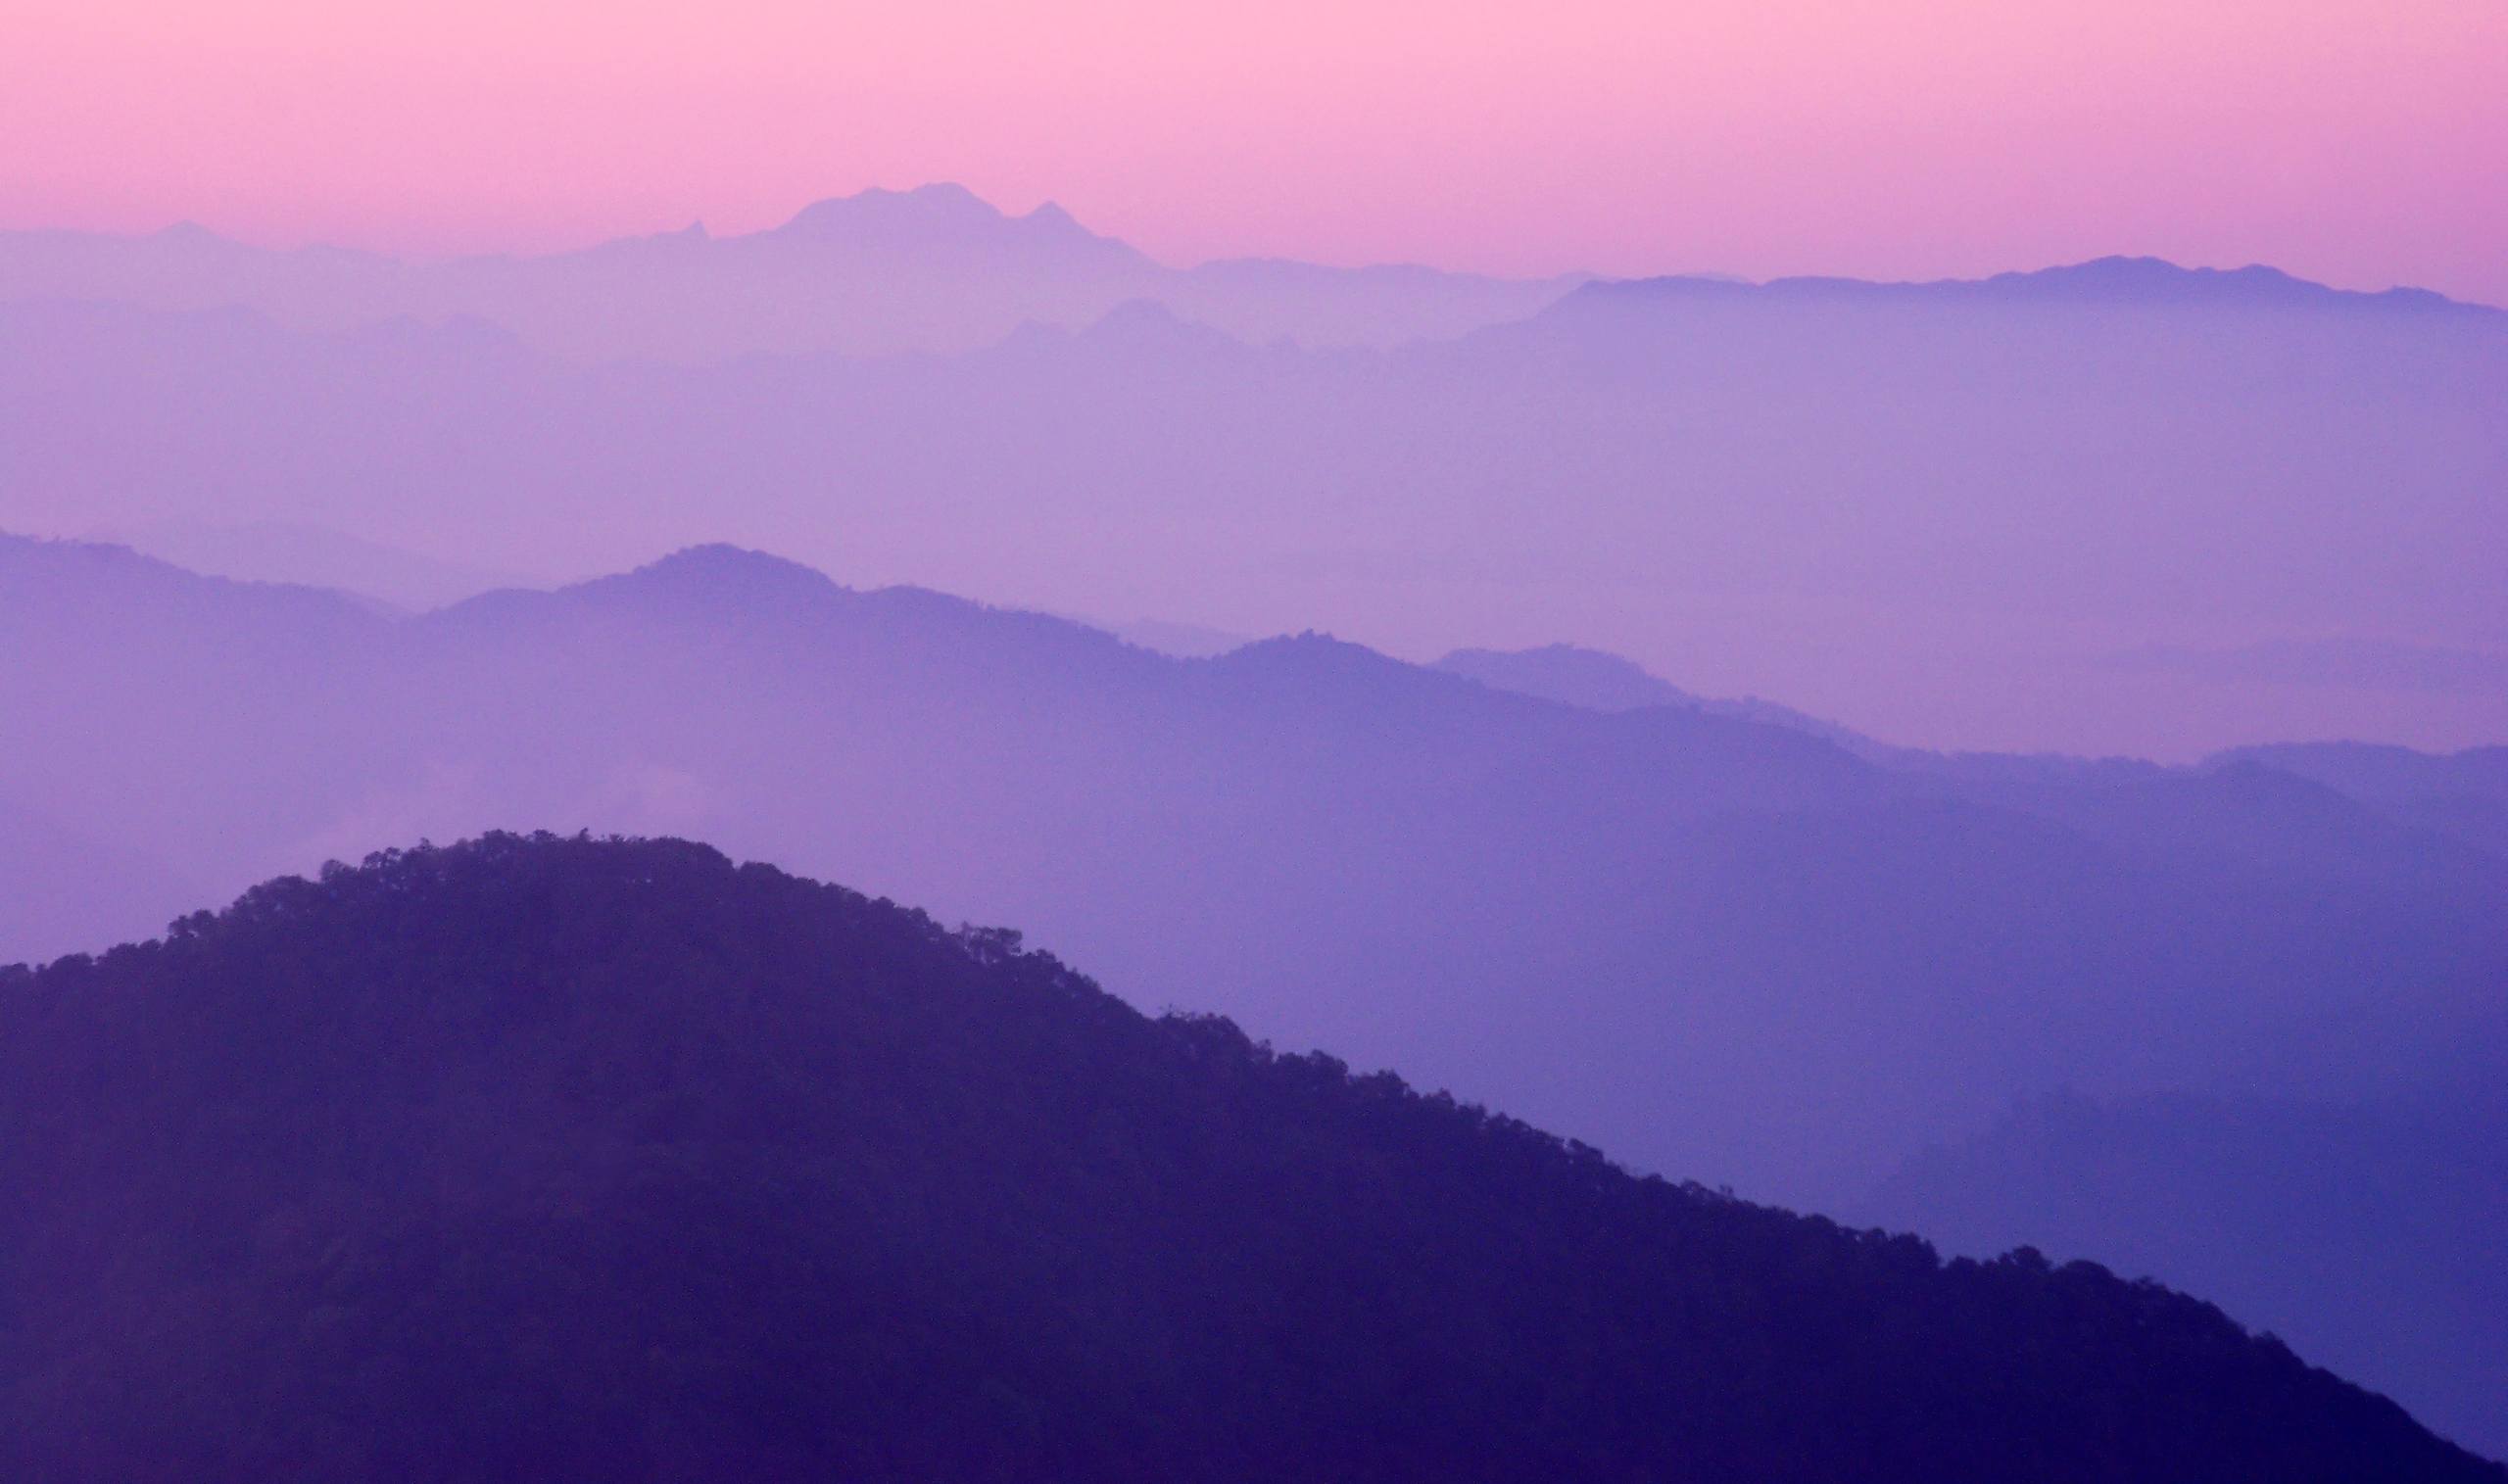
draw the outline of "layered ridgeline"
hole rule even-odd
[[[2388,806],[2252,759],[2215,769],[1899,757],[1752,716],[1664,703],[1607,713],[1508,693],[1317,636],[1265,641],[1205,661],[1165,658],[1076,624],[907,589],[861,592],[765,555],[712,547],[555,593],[503,592],[410,620],[314,591],[207,580],[108,547],[0,542],[0,809],[35,822],[0,874],[93,906],[25,922],[0,960],[99,947],[265,877],[406,840],[514,826],[690,835],[976,921],[1015,921],[1083,956],[1134,1003],[1218,1009],[1289,1045],[1321,1045],[1506,1106],[1640,1162],[1801,1203],[1843,1203],[1923,1144],[1981,1131],[2013,1098],[2054,1091],[2351,1094],[2433,1074],[2467,1077],[2501,1035],[2508,859],[2436,827],[2452,798]]]
[[[2069,1088],[2101,1100],[2168,1093],[2325,1102],[2407,1096],[2508,1075],[2507,859],[2484,846],[2481,758],[2391,760],[2381,790],[2296,752],[2199,768],[1908,755],[1667,698],[1612,713],[1519,695],[1318,637],[1266,641],[1209,660],[1169,659],[1075,624],[905,589],[859,592],[762,554],[708,548],[560,593],[504,593],[405,620],[332,595],[204,579],[108,547],[0,542],[0,960],[103,947],[266,877],[404,841],[512,827],[690,836],[970,921],[1016,923],[1084,962],[1132,1004],[1221,1011],[1280,1045],[1328,1048],[1611,1149],[1619,1159],[1804,1208],[1851,1213],[1907,1158],[1986,1133],[2012,1104]],[[2494,1408],[2453,1405],[2508,1356],[2447,1316],[2482,1300],[2450,1286],[2447,1255],[2508,1241],[2495,1210],[2388,1182],[2392,1244],[2346,1249],[2318,1282],[2246,1286],[2063,1223],[1988,1225],[1946,1200],[1944,1235],[1983,1230],[2184,1280],[2471,1445],[2507,1452]],[[2374,1309],[2393,1310],[2392,1344],[2356,1345]],[[2225,1246],[2258,1272],[2290,1263],[2267,1246]],[[2165,1240],[2176,1230],[2164,1208],[2119,1204]],[[1499,675],[1531,686],[1559,655]],[[2298,1203],[2283,1234],[2325,1225]],[[1935,1229],[1903,1202],[1891,1220]]]
[[[343,332],[401,317],[462,318],[498,325],[540,349],[574,359],[628,358],[709,362],[761,352],[884,353],[961,350],[994,342],[1026,323],[1082,325],[1130,301],[1148,301],[1256,342],[1284,337],[1319,345],[1388,345],[1523,317],[1577,287],[1585,274],[1513,280],[1408,265],[1339,268],[1283,260],[1222,260],[1182,268],[1164,265],[1124,242],[1089,230],[1052,202],[1014,216],[952,183],[899,191],[874,189],[810,205],[774,229],[718,236],[699,226],[542,256],[484,255],[419,262],[328,247],[280,252],[234,241],[188,223],[140,237],[68,231],[0,231],[0,300],[79,298],[179,310],[246,306],[296,328]]]
[[[2508,485],[2508,313],[2408,295],[2342,295],[2267,272],[2225,274],[2115,260],[1968,284],[1592,285],[1464,337],[1386,350],[1250,344],[1216,331],[1184,304],[1122,306],[952,354],[756,356],[700,366],[572,362],[477,319],[309,332],[208,297],[196,312],[23,299],[0,306],[0,528],[140,539],[173,559],[301,579],[324,553],[342,585],[373,581],[376,545],[524,574],[588,574],[726,536],[856,575],[889,574],[1067,612],[1166,616],[1252,634],[1315,625],[1417,654],[1571,638],[1626,654],[1709,694],[1758,693],[1901,742],[2177,756],[2268,739],[2346,737],[2451,749],[2508,736],[2508,586],[2498,582],[2496,491]],[[641,290],[593,301],[638,324],[712,300]],[[981,255],[908,255],[882,273],[979,264]],[[758,300],[766,323],[805,326],[797,295]]]
[[[2485,1481],[2508,1477],[2193,1298],[2029,1255],[1943,1266],[1925,1246],[1625,1174],[1589,1149],[1320,1056],[1277,1057],[1216,1019],[1147,1020],[1004,931],[969,931],[684,843],[496,837],[270,883],[153,942],[0,976],[0,1459],[14,1477],[131,1481],[266,1478],[1363,1480]]]

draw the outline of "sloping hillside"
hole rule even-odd
[[[1419,1480],[2499,1480],[2503,1474],[2190,1298],[2032,1257],[1941,1266],[1927,1248],[1621,1173],[1592,1151],[1320,1057],[1277,1058],[1216,1020],[1146,1020],[1006,932],[945,932],[925,916],[686,845],[502,836],[262,886],[223,914],[186,917],[167,940],[0,977],[0,1182],[22,1195],[0,1211],[0,1460],[20,1478]]]

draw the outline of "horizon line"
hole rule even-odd
[[[1968,274],[1886,276],[1835,270],[1759,276],[1707,267],[1664,268],[1627,275],[1579,267],[1527,273],[1454,267],[1416,259],[1338,261],[1272,253],[1225,254],[1189,262],[1171,262],[1088,224],[1052,197],[1024,212],[1009,211],[959,181],[942,178],[904,187],[869,185],[846,194],[812,197],[767,227],[717,234],[699,216],[679,227],[612,232],[544,249],[497,247],[434,253],[369,246],[314,237],[292,240],[238,233],[184,215],[151,228],[129,229],[60,224],[0,225],[0,237],[50,235],[139,241],[192,235],[270,254],[346,254],[423,267],[497,260],[537,263],[577,256],[617,244],[682,236],[716,242],[742,241],[795,231],[814,210],[883,198],[950,195],[975,203],[1001,223],[1038,222],[1075,229],[1097,241],[1122,247],[1161,269],[1182,273],[1233,264],[1277,263],[1347,272],[1409,270],[1504,283],[1534,284],[1576,280],[1574,287],[1688,280],[1750,288],[1825,283],[1912,288],[1983,283],[2117,262],[2157,263],[2187,274],[2234,274],[2265,269],[2297,284],[2347,296],[2425,295],[2453,306],[2508,313],[2508,306],[2398,280],[2378,288],[2354,287],[2302,275],[2261,259],[2241,263],[2193,262],[2121,247],[2090,256]]]

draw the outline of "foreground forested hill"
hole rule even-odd
[[[1213,1019],[1146,1019],[1005,932],[946,932],[925,916],[681,843],[501,837],[267,885],[154,943],[0,974],[0,1471],[27,1478],[1418,1480],[2499,1480],[2507,1476],[2197,1301],[2080,1264],[1939,1262],[1929,1248],[1623,1173],[1593,1151],[1321,1057],[1278,1057]]]

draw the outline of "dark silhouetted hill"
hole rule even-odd
[[[2193,1298],[2029,1255],[1942,1266],[1927,1247],[1624,1174],[1591,1150],[1321,1056],[1278,1057],[1218,1019],[1147,1020],[1005,931],[946,932],[926,916],[685,844],[500,836],[269,883],[152,942],[0,978],[0,1462],[43,1480],[432,1479],[1337,1480],[2204,1481],[2496,1483],[2503,1474]]]

